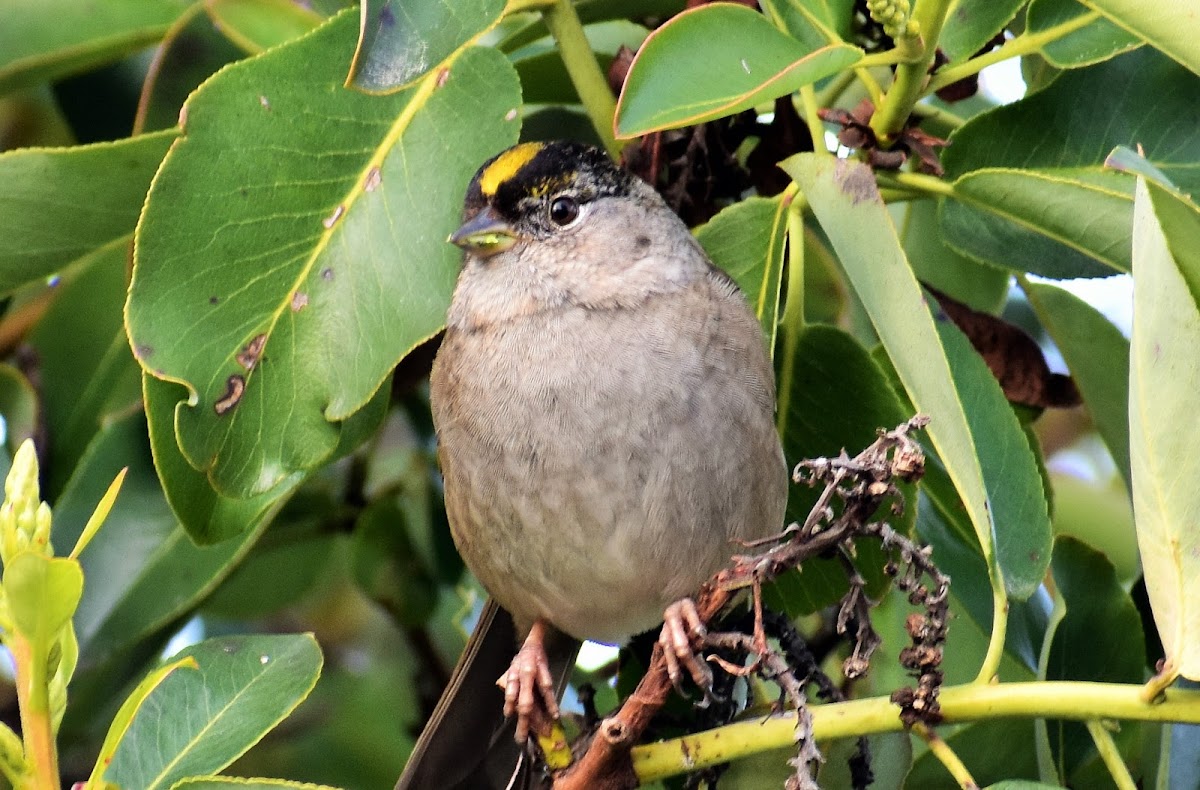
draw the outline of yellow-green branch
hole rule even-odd
[[[1116,719],[1200,724],[1200,690],[1167,688],[1160,704],[1147,704],[1141,700],[1142,686],[1136,685],[1061,681],[996,684],[992,685],[970,684],[944,688],[939,699],[946,724],[1010,718],[1046,718],[1076,720]],[[636,747],[631,755],[638,779],[643,783],[725,762],[764,751],[792,746],[795,728],[795,715],[777,714],[764,719],[756,718],[694,735]],[[882,697],[812,707],[813,736],[821,741],[904,730],[897,705]]]
[[[1097,12],[1088,12],[1067,21],[1035,33],[1024,33],[996,49],[979,56],[941,70],[931,79],[928,88],[929,92],[934,92],[943,87],[980,72],[983,68],[1016,57],[1040,51],[1045,45],[1061,38],[1097,20],[1101,15]]]

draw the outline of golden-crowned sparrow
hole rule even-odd
[[[738,549],[737,541],[760,538],[781,529],[786,497],[786,470],[774,423],[773,375],[758,322],[732,280],[713,266],[689,231],[648,184],[616,167],[604,152],[578,143],[523,143],[486,162],[467,188],[464,225],[450,238],[467,252],[448,315],[447,330],[431,376],[431,396],[450,528],[464,561],[504,612],[488,606],[398,786],[420,788],[504,786],[514,768],[513,730],[503,735],[512,752],[489,765],[484,755],[501,719],[497,674],[518,741],[524,740],[533,705],[544,705],[552,715],[580,639],[616,644],[667,619],[662,638],[667,654],[690,660],[689,634],[700,628],[688,597]],[[525,643],[509,664],[518,637]]]

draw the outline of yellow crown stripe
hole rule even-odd
[[[500,154],[494,162],[485,169],[480,178],[480,189],[484,196],[493,196],[500,185],[511,178],[524,166],[533,159],[545,145],[541,143],[522,143]]]

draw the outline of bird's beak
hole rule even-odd
[[[449,237],[448,241],[482,258],[486,258],[510,248],[517,240],[515,231],[509,223],[498,215],[489,207],[485,207],[465,223]]]

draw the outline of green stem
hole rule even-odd
[[[606,79],[587,40],[580,20],[572,3],[567,0],[557,0],[542,13],[547,27],[557,44],[567,72],[598,135],[608,153],[616,159],[623,147],[616,139],[614,129],[616,103]]]
[[[944,722],[953,723],[1015,718],[1050,718],[1087,721],[1093,719],[1116,719],[1200,724],[1200,690],[1168,688],[1161,703],[1149,705],[1141,700],[1142,687],[1137,685],[1062,681],[995,684],[991,685],[969,684],[944,688],[939,698]],[[635,747],[632,752],[634,769],[642,783],[736,759],[764,751],[794,746],[795,715],[779,714],[764,718],[755,718],[694,735]],[[811,707],[814,738],[821,741],[903,730],[898,707],[885,698],[881,697]]]
[[[1130,773],[1110,733],[1101,720],[1089,720],[1085,724],[1097,748],[1099,754],[1119,790],[1137,790],[1137,786]]]
[[[950,197],[955,195],[953,184],[936,177],[924,174],[897,171],[895,172],[877,172],[876,176],[879,186],[918,192],[934,196]]]
[[[955,780],[958,785],[965,790],[977,789],[978,785],[964,763],[947,743],[931,728],[919,722],[913,726],[913,732],[923,739],[936,759],[941,763]]]
[[[886,143],[903,127],[917,101],[922,95],[927,82],[929,68],[933,62],[940,31],[952,0],[917,0],[911,17],[919,25],[919,38],[898,40],[897,46],[907,46],[911,51],[911,56],[897,65],[895,79],[880,103],[870,125],[879,140]]]
[[[940,70],[930,81],[927,91],[932,92],[962,79],[978,73],[984,68],[1011,58],[1033,53],[1039,51],[1047,44],[1057,40],[1099,19],[1101,15],[1097,12],[1092,11],[1041,31],[1034,33],[1025,32],[998,48],[958,64]]]
[[[825,129],[818,113],[819,106],[812,85],[805,85],[800,88],[800,95],[804,119],[811,137],[814,151],[823,153],[827,153],[827,147],[825,143]]]
[[[1009,604],[1002,576],[993,549],[985,551],[992,591],[993,621],[987,652],[975,681],[979,684],[990,684],[998,678],[999,668],[1003,658],[1009,611]]]
[[[796,192],[788,209],[788,268],[785,305],[781,323],[783,338],[783,357],[780,367],[777,416],[777,429],[781,436],[786,432],[795,369],[796,347],[805,327],[804,306],[804,228],[803,213],[807,203],[802,194]],[[796,187],[793,181],[789,189]]]
[[[60,784],[55,740],[51,718],[49,698],[48,679],[46,675],[46,657],[34,649],[32,642],[20,633],[14,633],[8,643],[13,655],[16,672],[16,687],[26,759],[32,770],[32,783],[25,786],[34,790],[59,790]]]

